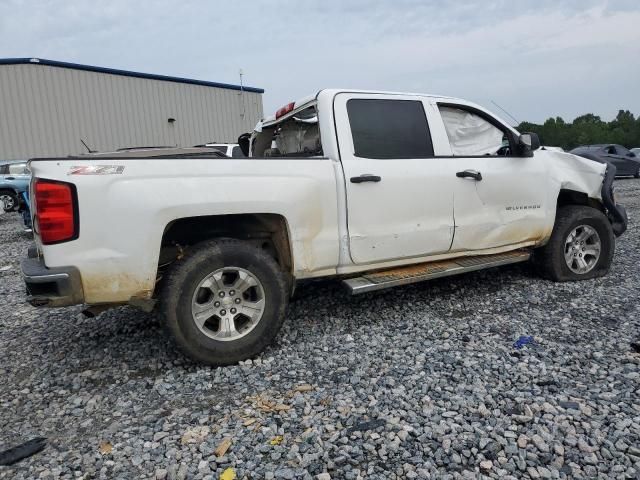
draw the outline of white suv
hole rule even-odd
[[[244,158],[246,157],[243,153],[241,149],[238,144],[209,143],[208,143],[203,146],[214,148],[220,151],[224,154],[229,157],[238,158]]]

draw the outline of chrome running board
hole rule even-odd
[[[410,284],[432,279],[510,264],[528,261],[532,252],[525,250],[517,250],[510,252],[490,255],[468,256],[452,259],[399,267],[365,274],[361,276],[343,280],[343,285],[354,295],[397,286]]]

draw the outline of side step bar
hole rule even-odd
[[[454,275],[467,272],[527,261],[531,257],[531,252],[526,250],[518,250],[499,254],[461,257],[453,259],[400,267],[387,270],[368,273],[358,277],[343,280],[343,285],[354,295],[397,286],[409,284],[431,279]]]

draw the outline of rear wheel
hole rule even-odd
[[[615,238],[609,220],[602,212],[594,208],[583,206],[566,206],[558,209],[554,228],[548,244],[535,252],[535,259],[541,274],[545,277],[555,281],[570,281],[588,279],[604,276],[610,270],[615,248]]]
[[[640,178],[640,167],[638,167],[635,172],[634,174],[634,178]]]
[[[210,365],[226,365],[250,358],[261,352],[276,336],[283,322],[288,300],[288,291],[286,277],[274,259],[261,249],[243,241],[229,239],[204,242],[192,248],[190,253],[173,265],[168,275],[162,293],[160,311],[167,329],[182,351],[195,360]]]

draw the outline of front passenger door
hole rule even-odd
[[[522,157],[515,155],[514,133],[488,113],[473,107],[459,104],[439,103],[438,107],[443,123],[449,151],[442,152],[455,167],[457,177],[454,189],[454,210],[455,228],[452,251],[467,251],[491,249],[523,244],[530,245],[544,238],[550,231],[553,221],[549,217],[551,210],[548,195],[547,166],[543,156]]]

